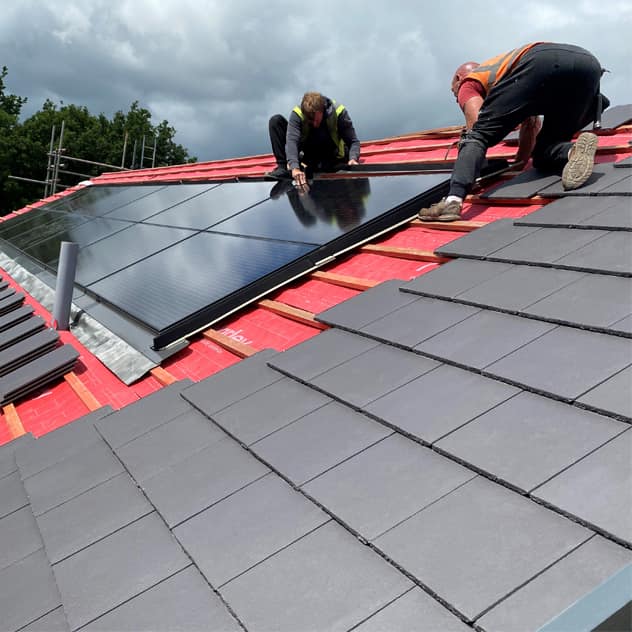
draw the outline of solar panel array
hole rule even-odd
[[[56,272],[61,241],[79,243],[76,283],[86,294],[121,312],[150,331],[154,348],[161,348],[222,317],[264,293],[320,265],[324,261],[414,215],[421,204],[438,197],[447,183],[443,174],[364,178],[338,178],[314,180],[308,192],[301,193],[289,182],[257,182],[119,186],[91,186],[0,224],[0,243],[5,251],[26,255],[52,273]]]

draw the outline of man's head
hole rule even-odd
[[[462,82],[467,75],[480,65],[479,63],[470,61],[462,64],[457,68],[452,79],[451,85],[451,89],[455,97],[458,97],[458,92]]]
[[[301,110],[305,116],[309,124],[315,128],[318,128],[321,124],[325,107],[325,99],[319,92],[308,92],[304,94],[301,104]]]

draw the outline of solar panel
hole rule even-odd
[[[80,245],[76,284],[101,305],[107,305],[149,330],[154,348],[160,349],[219,319],[351,247],[413,217],[421,204],[437,200],[447,186],[447,174],[405,175],[392,176],[316,179],[307,192],[299,192],[289,181],[277,182],[210,183],[156,186],[88,187],[38,210],[40,217],[27,224],[23,217],[3,223],[0,239],[10,253],[13,247],[47,267],[55,269],[61,241],[75,241]],[[47,220],[52,222],[39,241],[24,237]]]

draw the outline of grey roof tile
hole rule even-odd
[[[231,607],[237,612],[247,629],[295,632],[299,630],[327,630],[333,632],[348,630],[411,588],[411,582],[337,524],[330,522],[260,564],[223,587],[221,592]]]
[[[442,332],[418,345],[415,349],[442,359],[470,367],[481,369],[537,338],[554,328],[553,324],[487,310],[484,310]]]
[[[378,345],[376,341],[361,337],[336,328],[332,328],[306,341],[279,354],[270,360],[269,365],[277,368],[302,380],[309,380],[323,372]]]
[[[397,310],[362,328],[362,332],[385,341],[412,348],[421,342],[480,311],[476,308],[438,299],[420,297],[414,302]]]
[[[0,479],[14,472],[18,469],[16,462],[15,452],[21,448],[34,442],[33,436],[29,433],[27,433],[1,446],[0,447]]]
[[[401,286],[405,290],[410,292],[433,296],[451,298],[496,277],[511,268],[511,264],[476,260],[455,259],[438,267],[426,274],[420,276]]]
[[[226,437],[152,477],[144,481],[141,486],[144,491],[170,527],[175,526],[266,474],[269,470],[231,439]]]
[[[528,393],[522,393],[496,407],[437,443],[437,448],[502,480],[523,491],[529,491],[555,475],[628,428],[628,425],[577,408],[573,406]]]
[[[628,430],[534,491],[532,495],[559,509],[628,543],[632,543],[632,512],[623,510],[630,507],[632,500],[632,432]]]
[[[115,450],[116,454],[136,481],[140,482],[148,478],[188,457],[201,449],[214,443],[227,436],[199,412],[193,408],[168,422],[129,442]]]
[[[541,190],[557,182],[560,182],[560,175],[554,175],[546,174],[535,169],[528,169],[519,175],[499,184],[488,191],[484,193],[480,197],[494,199],[500,198],[509,199],[520,199],[529,198],[536,194]]]
[[[143,516],[152,512],[153,508],[134,484],[127,473],[122,473],[54,508],[39,516],[37,520],[40,532],[45,543],[47,555],[53,564],[111,534]]]
[[[191,380],[185,379],[165,387],[111,415],[96,423],[96,428],[111,446],[115,448],[120,446],[187,411],[191,406],[179,395],[183,390],[192,384]]]
[[[389,435],[392,431],[372,420],[340,404],[333,402],[305,416],[288,426],[252,445],[251,449],[274,468],[298,485],[302,484],[360,451]]]
[[[180,525],[173,531],[184,548],[212,586],[219,587],[331,519],[328,515],[293,489],[276,475],[271,473]]]
[[[417,299],[412,294],[400,292],[399,288],[404,282],[400,280],[389,280],[365,291],[317,315],[319,321],[346,328],[358,329]]]
[[[632,231],[613,231],[577,250],[557,260],[555,265],[562,265],[583,270],[597,271],[614,274],[632,275]]]
[[[626,104],[624,105],[619,105],[607,108],[602,115],[601,123],[603,129],[615,128],[626,123],[632,119],[632,104]],[[592,124],[588,124],[584,129],[590,130],[592,128]]]
[[[611,329],[614,331],[620,331],[625,333],[632,334],[632,315],[611,324]]]
[[[528,388],[566,399],[575,399],[624,368],[632,362],[632,341],[621,337],[560,326],[487,367],[485,371]]]
[[[30,501],[33,513],[37,516],[107,480],[123,472],[123,467],[104,441],[86,446],[83,451],[75,454],[26,479],[24,485]]]
[[[2,615],[2,628],[11,631],[18,630],[39,619],[61,605],[61,600],[50,564],[42,548],[27,557],[0,571],[0,611]]]
[[[181,571],[104,615],[81,629],[87,632],[110,632],[127,630],[137,632],[172,632],[176,629],[180,632],[238,632],[241,628],[217,595],[213,593],[198,571],[192,566]]]
[[[93,423],[109,414],[114,410],[109,406],[105,406],[41,437],[16,451],[16,459],[22,478],[25,479],[81,451],[87,446],[102,440],[94,428]]]
[[[477,622],[485,632],[496,632],[521,629],[536,630],[590,592],[627,564],[632,563],[632,552],[600,537],[595,536],[495,607]]]
[[[558,262],[568,255],[607,234],[606,231],[592,230],[577,230],[558,228],[540,228],[534,233],[528,235],[502,248],[498,249],[491,255],[494,259],[515,262],[527,262],[551,264]],[[513,229],[525,228],[517,226]]]
[[[590,274],[585,276],[550,295],[532,304],[523,311],[527,313],[543,318],[553,319],[564,322],[604,328],[624,318],[632,313],[632,279],[607,275]]]
[[[519,495],[478,476],[376,540],[375,545],[470,620],[476,619],[487,609],[590,537],[589,531]]]
[[[626,194],[630,189],[629,184],[626,190],[624,182],[628,175],[626,170],[614,168],[613,163],[601,163],[594,166],[592,174],[586,182],[579,188],[568,191],[562,187],[561,179],[547,187],[539,189],[538,193],[544,197],[567,196],[578,196],[614,194]]]
[[[372,616],[359,626],[354,628],[354,632],[392,632],[399,631],[403,632],[419,629],[419,625],[423,625],[423,629],[430,631],[453,632],[466,632],[471,629],[437,601],[418,588],[414,588]]]
[[[504,273],[458,295],[456,299],[510,311],[521,311],[527,306],[543,298],[569,284],[582,278],[586,273],[527,265],[513,265]]]
[[[164,580],[190,564],[189,560],[159,517],[152,513],[55,565],[54,572],[63,600],[64,607],[71,629],[75,630]]]
[[[442,366],[437,369],[411,382],[366,406],[367,412],[404,431],[430,444],[483,413],[518,393],[519,389],[459,368],[448,366]]]
[[[209,416],[218,411],[249,395],[281,378],[281,374],[271,371],[266,365],[267,361],[277,355],[277,352],[270,350],[264,350],[225,369],[185,389],[182,393],[182,397]]]
[[[623,229],[632,230],[632,213],[630,213],[630,198],[608,197],[604,199],[612,200],[615,204],[592,217],[589,221],[584,222],[585,225],[591,224],[598,228]]]
[[[421,375],[437,367],[438,363],[413,353],[407,352],[388,345],[380,345],[314,378],[311,383],[323,390],[355,406],[360,407],[376,399]]]
[[[590,390],[577,400],[581,404],[586,405],[598,410],[604,411],[628,418],[632,420],[632,366],[616,374],[612,377]]]
[[[627,168],[632,167],[632,156],[631,156],[618,161],[613,164],[617,168]]]
[[[4,478],[0,479],[0,519],[28,505],[29,501],[24,489],[24,487],[17,470]]]
[[[217,413],[213,413],[213,420],[242,443],[249,445],[305,415],[329,403],[331,399],[306,386],[288,378],[283,378],[243,399]]]
[[[28,556],[43,546],[38,527],[30,508],[26,506],[0,519],[0,570]]]
[[[536,227],[515,226],[512,219],[497,220],[452,241],[437,249],[435,253],[446,256],[464,256],[472,258],[484,258],[516,241],[532,234],[538,234],[542,230]]]
[[[60,606],[27,626],[21,629],[20,632],[69,632],[69,627],[62,606]]]
[[[394,434],[318,477],[303,487],[306,492],[364,538],[370,541],[452,490],[474,477],[475,473],[400,435]]]

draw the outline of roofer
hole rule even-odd
[[[298,185],[304,186],[308,175],[316,171],[336,171],[346,164],[353,165],[358,164],[360,153],[360,143],[348,112],[344,105],[340,105],[317,92],[306,92],[303,97],[300,106],[294,107],[288,120],[278,114],[271,117],[269,123],[269,131],[273,154],[277,162],[277,167],[265,175],[276,179],[292,177]],[[301,164],[305,165],[307,174],[301,169]]]
[[[519,146],[515,162],[526,163],[532,154],[534,167],[545,172],[561,174],[563,187],[568,190],[580,187],[591,176],[598,138],[591,132],[581,133],[574,144],[570,142],[574,134],[599,116],[610,101],[600,93],[600,80],[603,70],[599,62],[590,52],[574,45],[536,42],[497,56],[482,63],[468,62],[458,67],[452,79],[451,88],[465,116],[465,130],[461,137],[457,159],[452,174],[448,196],[436,204],[420,210],[419,217],[425,221],[451,221],[459,219],[463,200],[478,176],[488,148],[495,145],[520,124]],[[543,125],[537,118],[543,114]]]

